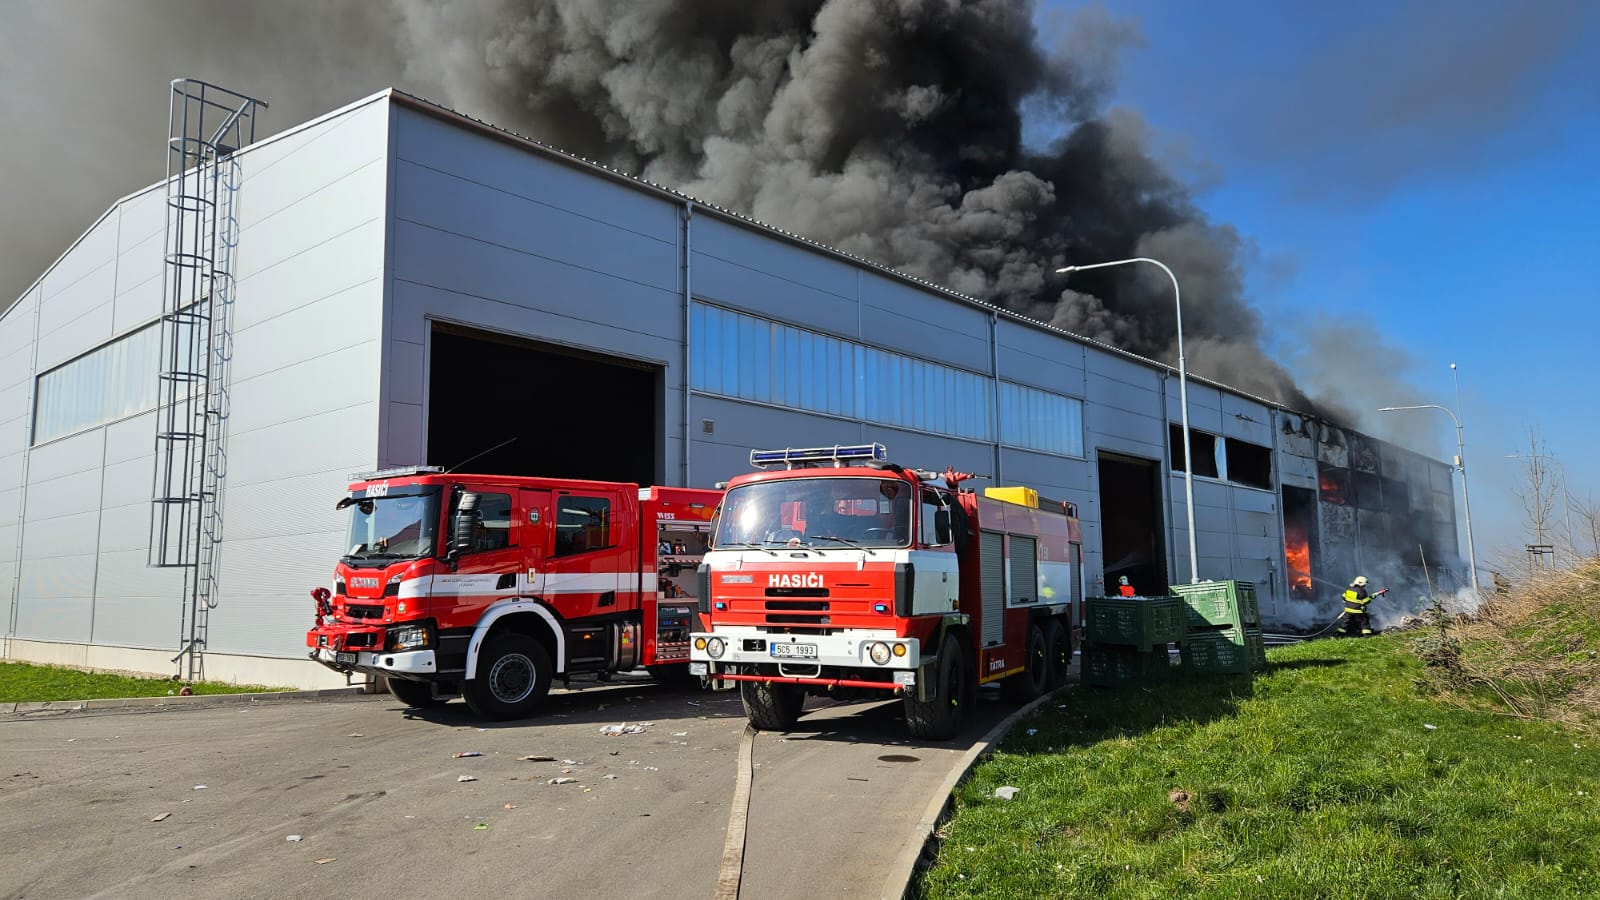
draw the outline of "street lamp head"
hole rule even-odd
[[[1457,364],[1453,362],[1449,364],[1452,370],[1456,370],[1457,368]]]

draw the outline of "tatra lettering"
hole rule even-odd
[[[824,587],[824,581],[822,575],[818,573],[807,573],[803,574],[775,574],[769,575],[768,587],[777,588],[819,588]]]

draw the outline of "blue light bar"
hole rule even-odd
[[[864,445],[836,445],[828,447],[806,448],[787,448],[780,450],[751,450],[750,461],[752,466],[762,468],[779,465],[789,468],[830,463],[835,466],[842,466],[851,463],[864,464],[887,461],[886,447],[878,442]]]

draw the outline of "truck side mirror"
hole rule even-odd
[[[464,492],[461,496],[451,524],[451,535],[448,556],[452,560],[462,554],[470,552],[473,548],[475,528],[478,520],[478,506],[479,495],[472,492]]]
[[[936,511],[934,526],[936,542],[940,545],[952,543],[952,536],[951,517],[948,508],[941,507]]]

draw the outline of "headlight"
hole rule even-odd
[[[392,652],[421,649],[426,648],[430,642],[429,628],[423,624],[397,626],[388,631],[386,650]]]
[[[726,647],[725,643],[721,638],[713,637],[706,641],[705,651],[712,659],[720,659],[724,654]]]
[[[869,656],[874,663],[880,665],[884,665],[890,660],[891,652],[890,648],[888,644],[880,641],[872,643],[869,647]]]

